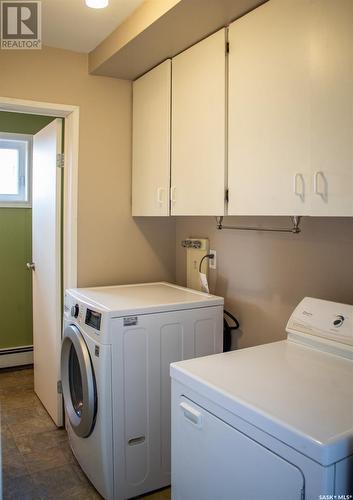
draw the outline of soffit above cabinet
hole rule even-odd
[[[134,80],[164,60],[172,57],[224,26],[265,2],[265,0],[145,0],[142,5],[105,40],[89,54],[89,70],[91,74]]]

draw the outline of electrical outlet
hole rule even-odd
[[[217,260],[216,251],[214,250],[210,250],[209,253],[214,255],[215,256],[211,259],[209,259],[209,268],[212,269],[216,269],[217,267]]]

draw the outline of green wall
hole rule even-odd
[[[38,132],[48,124],[56,118],[53,117],[42,116],[36,115],[15,113],[9,112],[0,112],[0,132],[27,134],[33,135]]]
[[[2,316],[0,322],[0,349],[5,348],[32,345],[33,341],[32,334],[32,273],[26,269],[26,263],[31,261],[32,249],[32,220],[30,208],[0,208],[0,300]],[[51,117],[5,112],[0,112],[0,132],[28,134],[35,134],[55,118]]]

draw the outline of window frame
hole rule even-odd
[[[18,150],[19,156],[19,177],[24,179],[23,183],[20,183],[20,193],[17,195],[5,195],[0,193],[0,208],[31,208],[32,204],[32,171],[33,149],[33,136],[26,134],[10,133],[0,132],[0,149],[5,149],[5,148]],[[17,147],[13,147],[13,143],[18,141]],[[1,142],[5,143],[5,147],[2,147]]]

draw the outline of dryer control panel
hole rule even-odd
[[[351,305],[337,303],[314,298],[306,297],[301,301],[292,314],[288,322],[286,329],[288,333],[296,333],[307,334],[346,344],[353,346],[353,306]]]

